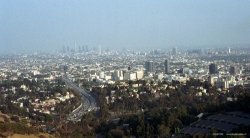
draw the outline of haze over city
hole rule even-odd
[[[61,50],[63,46],[86,45],[90,47],[97,47],[101,45],[103,48],[116,49],[158,49],[156,48],[166,49],[175,47],[180,48],[226,47],[248,47],[250,43],[250,1],[246,0],[236,1],[238,0],[209,0],[205,1],[183,0],[160,0],[156,1],[144,0],[128,0],[124,1],[118,0],[101,1],[95,0],[87,0],[83,1],[77,0],[73,0],[69,1],[65,0],[47,0],[39,1],[27,0],[25,1],[11,0],[0,2],[0,42],[1,54],[40,52],[57,52]]]
[[[137,0],[21,0],[1,0],[0,5],[0,138],[84,138],[88,137],[105,138],[147,138],[218,137],[250,137],[250,7],[250,0]]]

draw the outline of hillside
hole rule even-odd
[[[42,133],[37,130],[37,129],[30,127],[29,123],[28,123],[19,117],[17,116],[10,116],[6,114],[4,114],[0,112],[0,137],[18,138],[51,138],[55,137],[46,133]]]

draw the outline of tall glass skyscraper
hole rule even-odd
[[[170,60],[166,59],[164,64],[165,68],[165,74],[169,74],[170,70],[169,69],[169,61]]]
[[[147,61],[146,60],[145,65],[146,72],[154,72],[154,62],[152,61]]]
[[[209,74],[217,74],[218,72],[218,68],[216,64],[214,63],[213,63],[209,65]]]

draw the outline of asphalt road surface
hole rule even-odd
[[[76,92],[81,96],[81,104],[76,108],[68,115],[67,120],[70,121],[76,122],[81,121],[82,116],[87,113],[91,111],[97,110],[97,106],[95,98],[88,92],[86,90],[79,87],[70,80],[67,78],[62,78],[62,79],[68,87],[72,89]]]

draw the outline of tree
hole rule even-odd
[[[44,114],[44,121],[46,122],[50,122],[54,119],[53,118],[52,116],[48,114]]]
[[[138,136],[144,136],[145,132],[145,126],[144,117],[144,113],[140,114],[142,115],[139,115],[137,119],[138,119],[137,133]]]
[[[123,130],[117,128],[115,129],[111,129],[109,133],[111,134],[108,134],[112,136],[110,137],[116,138],[120,138],[124,137],[124,134]]]
[[[168,127],[163,124],[162,124],[158,126],[158,132],[160,137],[169,137],[170,135],[170,128]]]

